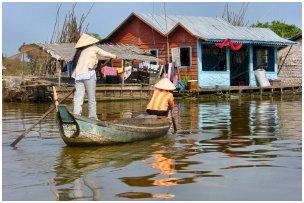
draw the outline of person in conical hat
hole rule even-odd
[[[112,59],[116,58],[116,55],[105,51],[100,48],[96,45],[100,40],[94,37],[84,33],[77,42],[75,46],[76,50],[72,63],[74,70],[71,77],[75,78],[75,86],[76,92],[75,90],[73,102],[74,106],[73,113],[78,116],[81,116],[82,111],[82,107],[85,91],[87,91],[88,99],[88,116],[90,119],[94,119],[98,120],[96,112],[95,90],[96,88],[96,74],[95,69],[97,66],[99,60],[103,60]]]
[[[162,78],[160,81],[155,84],[155,89],[153,93],[153,95],[149,103],[148,103],[146,112],[151,115],[164,116],[168,116],[169,109],[172,109],[174,105],[174,101],[173,94],[168,91],[176,89],[174,84],[167,78]]]

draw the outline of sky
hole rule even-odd
[[[59,3],[55,2],[47,3],[33,2],[35,3],[17,2],[13,3],[5,2],[2,5],[2,51],[5,56],[10,56],[18,52],[18,48],[24,43],[45,42],[50,42],[55,22],[56,14]],[[92,33],[98,33],[103,39],[114,29],[132,12],[136,12],[160,14],[164,14],[164,4],[151,2],[139,3],[119,3],[95,2],[86,20],[89,24],[88,31]],[[302,28],[302,10],[300,2],[280,3],[275,2],[267,3],[257,3],[251,2],[248,7],[247,12],[245,17],[248,22],[248,26],[258,21],[263,22],[269,22],[273,20],[280,20],[297,26]],[[166,2],[166,10],[167,14],[219,17],[223,11],[225,3],[210,3],[206,2],[184,3],[176,3]],[[75,10],[78,17],[83,13],[87,13],[93,4],[88,2],[77,3]],[[66,13],[71,9],[73,3],[62,3],[59,18],[59,22],[62,24]],[[242,3],[229,3],[230,9],[236,12],[240,9]]]

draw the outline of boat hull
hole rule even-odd
[[[69,113],[68,110],[61,107],[60,111],[57,112],[57,120],[60,131],[60,135],[65,143],[70,146],[82,146],[105,145],[120,143],[124,143],[155,138],[163,136],[167,134],[170,127],[170,121],[166,118],[161,119],[153,118],[142,118],[126,119],[117,121],[109,122],[100,122],[89,119],[82,117],[76,117]]]

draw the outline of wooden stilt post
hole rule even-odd
[[[271,88],[271,97],[273,94],[273,88]]]
[[[24,75],[24,52],[22,52],[22,70],[21,77],[23,81]],[[25,43],[22,44],[25,45]]]
[[[124,84],[124,77],[125,67],[124,60],[122,60],[122,70],[123,68],[122,76],[123,74],[122,81],[122,87]]]
[[[55,63],[57,74],[58,72],[58,85],[60,88],[61,84],[61,69],[60,62],[58,61],[56,61],[56,65]]]
[[[239,96],[241,96],[242,92],[242,90],[239,86],[239,92],[238,90]]]

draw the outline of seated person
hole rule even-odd
[[[148,105],[147,106],[147,113],[151,115],[164,116],[168,116],[169,109],[173,109],[174,101],[173,94],[168,91],[170,90],[174,90],[175,88],[174,84],[167,78],[162,78],[159,82],[155,84],[155,89],[152,97]]]

